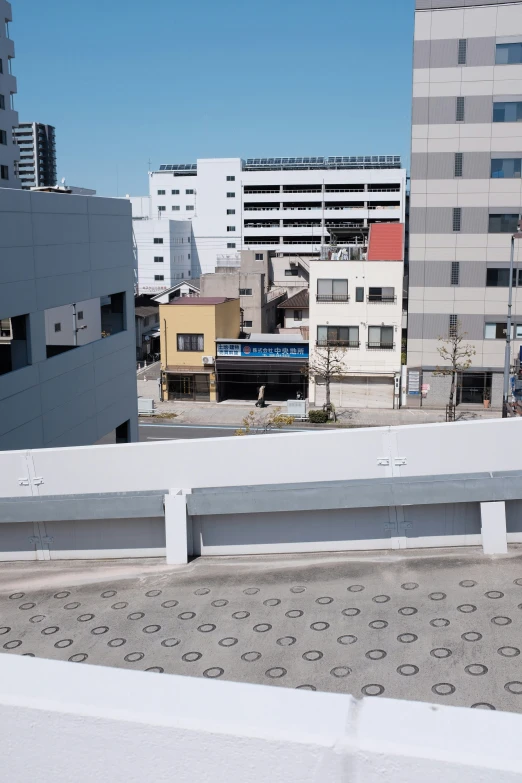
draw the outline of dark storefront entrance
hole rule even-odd
[[[218,400],[223,401],[227,399],[257,400],[258,390],[261,385],[265,385],[265,400],[270,401],[283,401],[297,398],[298,391],[305,399],[308,395],[308,379],[300,372],[300,367],[309,361],[293,360],[289,361],[281,359],[276,361],[244,359],[243,360],[217,359]]]
[[[457,395],[457,404],[478,404],[482,405],[485,399],[491,400],[492,380],[492,372],[466,372],[458,374]]]
[[[210,383],[209,374],[173,374],[167,373],[168,400],[185,400],[206,401],[210,401]]]

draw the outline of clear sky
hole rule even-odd
[[[56,126],[59,179],[64,176],[69,184],[95,188],[100,195],[147,195],[149,164],[195,162],[198,157],[235,157],[321,155],[401,154],[406,164],[409,158],[413,16],[414,0],[148,0],[13,0],[11,35],[15,42],[14,74],[18,77],[17,107],[21,121],[39,121]]]

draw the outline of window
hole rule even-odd
[[[13,371],[20,369],[30,364],[28,334],[29,334],[27,314],[4,319],[0,319],[0,336],[3,338],[0,342],[0,375],[6,374]]]
[[[236,231],[236,227],[234,226],[227,226],[227,232],[234,232]]]
[[[263,253],[255,253],[255,261],[263,261]]]
[[[0,144],[5,145],[7,145],[7,134],[5,130],[1,130],[0,128]]]
[[[189,252],[188,255],[188,260],[190,260],[191,256]]]
[[[448,331],[449,337],[453,337],[457,334],[458,324],[458,316],[452,313],[449,317],[449,329]]]
[[[293,320],[296,321],[302,321],[303,319],[303,311],[301,310],[294,310],[293,313]]]
[[[455,285],[455,286],[459,285],[460,279],[460,262],[451,262],[451,277],[450,281],[451,285]]]
[[[185,191],[186,195],[193,195],[195,191],[193,190],[195,189],[186,189]]]
[[[488,268],[486,274],[486,287],[509,287],[509,268]],[[513,286],[516,287],[517,283],[517,270],[513,269]],[[522,270],[519,270],[519,283],[522,282]]]
[[[459,39],[458,44],[458,65],[465,65],[467,58],[467,39]]]
[[[521,158],[500,158],[491,160],[491,178],[521,178]]]
[[[254,323],[250,320],[246,320],[243,322],[243,326],[246,328],[252,328],[253,324]]]
[[[235,181],[235,176],[231,175],[227,175],[226,180],[229,181]]]
[[[235,215],[235,209],[227,209],[227,215]]]
[[[186,208],[187,211],[194,211],[194,206],[192,205],[187,205]]]
[[[465,118],[465,97],[456,97],[456,122],[464,122]]]
[[[125,314],[125,293],[121,292],[100,298],[101,311],[101,337],[104,338],[118,333],[126,329]]]
[[[84,312],[80,310],[80,311],[77,312],[77,321],[84,320]]]
[[[522,326],[521,324],[517,324],[515,328],[515,339],[522,339]]]
[[[500,339],[505,340],[507,335],[507,322],[502,322],[500,323],[486,323],[484,335],[485,339]]]
[[[165,195],[166,193],[166,191],[164,190],[158,190],[157,193],[157,195]]]
[[[163,244],[163,238],[154,238],[154,244]]]
[[[461,226],[462,208],[453,208],[453,213],[452,224],[454,232],[461,232]]]
[[[235,192],[227,192],[227,198],[234,198],[235,196]]]
[[[395,293],[395,289],[392,287],[370,287],[368,295],[368,303],[394,303],[396,300]]]
[[[0,179],[7,180],[9,179],[9,173],[8,166],[6,165],[1,165],[0,168]]]
[[[368,338],[367,349],[385,349],[389,350],[394,348],[393,338],[394,330],[392,326],[368,326]]]
[[[149,317],[145,317],[143,321],[143,326],[145,327],[149,326],[150,319]]]
[[[240,296],[252,296],[252,289],[250,288],[240,288],[239,291]]]
[[[489,233],[515,233],[517,230],[519,217],[518,213],[502,213],[498,214],[489,214],[489,225],[488,229]]]
[[[180,211],[180,206],[178,205],[173,205],[172,207],[172,211]]]
[[[359,303],[364,301],[364,288],[362,287],[357,287],[356,290],[356,302],[360,302]]]
[[[345,347],[351,347],[358,348],[360,344],[359,339],[359,326],[350,327],[336,326],[317,326],[317,346],[337,345]]]
[[[3,70],[3,62],[1,58],[0,59],[0,73],[1,75],[4,71]]]
[[[284,272],[285,276],[298,276],[298,269],[296,268],[291,268],[289,269],[285,269]]]
[[[177,334],[177,349],[182,352],[185,351],[200,352],[204,351],[204,334]]]
[[[5,109],[5,98],[3,94],[0,94],[0,109]]]
[[[171,195],[178,195],[180,194],[180,190],[178,189],[173,189],[175,190],[171,190]]]
[[[54,326],[54,333],[61,332],[61,323],[55,323]]]
[[[159,275],[154,275],[154,280],[157,281],[163,281],[164,279],[164,275],[161,275],[157,274]]]
[[[454,177],[463,177],[463,153],[455,153],[454,162]]]
[[[495,102],[493,105],[493,122],[518,122],[522,121],[522,101],[518,102]]]
[[[234,242],[230,242],[228,243],[227,244],[227,249],[235,249],[236,247],[236,243]]]
[[[157,263],[163,263],[164,261],[164,257],[156,256],[154,258],[154,262]]]
[[[348,289],[348,279],[318,279],[317,284],[317,291],[316,302],[349,302]]]
[[[518,64],[522,63],[522,43],[508,43],[504,44],[496,44],[496,64]]]
[[[159,212],[166,211],[166,207],[164,206],[158,206],[158,210]]]

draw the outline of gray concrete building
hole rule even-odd
[[[17,166],[17,172],[23,189],[30,189],[34,187],[51,187],[57,185],[55,130],[53,126],[35,122],[19,123],[19,126],[13,129],[13,136],[20,149],[20,156]]]
[[[239,294],[242,313],[242,330],[247,334],[268,333],[273,332],[280,322],[283,326],[284,314],[277,308],[286,296],[286,290],[279,286],[273,286],[271,272],[271,252],[266,250],[251,251],[244,250],[240,253],[218,257],[218,265],[215,272],[202,275],[200,280],[201,296],[206,297],[222,296],[228,298],[237,298]]]
[[[481,403],[490,396],[493,407],[501,406],[509,275],[510,243],[522,206],[522,2],[515,0],[416,0],[413,89],[408,340],[408,368],[421,370],[422,395],[414,393],[407,398],[429,406],[447,403],[449,379],[432,374],[437,366],[445,365],[438,352],[440,337],[447,336],[459,327],[475,350],[470,369],[459,377],[457,404]],[[516,243],[512,364],[516,363],[522,341],[522,269],[518,269],[520,242]]]
[[[18,190],[0,189],[0,450],[89,445],[111,432],[115,441],[124,442],[138,439],[134,307],[134,286],[131,206],[124,200]]]
[[[15,54],[14,43],[10,36],[9,25],[12,19],[11,4],[5,0],[0,0],[0,187],[13,188],[19,188],[20,184],[16,176],[15,169],[19,156],[19,150],[13,138],[13,130],[18,124],[18,115],[14,107],[14,97],[17,92],[17,82],[12,70],[12,64]]]

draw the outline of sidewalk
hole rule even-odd
[[[159,389],[157,380],[146,381],[138,379],[138,396],[154,399],[157,413],[176,413],[173,423],[187,424],[239,425],[250,410],[255,410],[255,400],[237,400],[220,403],[187,401],[159,402]],[[337,409],[338,427],[363,427],[445,422],[445,410],[417,409],[401,409],[397,410],[377,409]],[[494,410],[485,410],[461,411],[457,408],[457,415],[462,416],[461,420],[491,419],[500,417],[502,412]],[[282,413],[286,413],[286,402],[269,402],[264,410],[267,414],[275,407],[282,407]],[[319,429],[336,425],[316,425]],[[303,425],[308,428],[313,425],[307,423]]]

